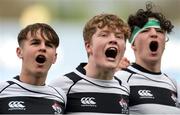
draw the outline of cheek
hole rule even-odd
[[[160,46],[163,51],[164,51],[165,47],[165,42],[160,42]]]
[[[96,46],[92,47],[91,54],[95,57],[100,57],[98,56],[102,54],[101,53],[102,49],[99,47]]]
[[[166,41],[165,36],[161,36],[163,37],[159,37],[158,42],[159,42],[159,46],[161,49],[165,49]]]
[[[120,42],[119,45],[121,55],[125,55],[124,54],[126,47],[126,42]]]
[[[103,47],[100,43],[102,42],[93,42],[95,43],[91,44],[90,49],[92,50],[90,50],[92,54],[99,53],[96,51],[101,51]]]
[[[34,53],[32,49],[31,51],[30,48],[28,49],[24,49],[22,53],[22,57],[25,58],[31,58],[32,57]]]
[[[141,48],[145,48],[144,47],[149,45],[148,42],[148,40],[146,39],[141,38],[137,38],[138,40],[136,42],[137,47]]]
[[[125,41],[121,41],[120,43],[119,41],[119,46],[121,50],[125,50],[126,48],[126,42]]]
[[[49,58],[51,63],[55,63],[57,58],[57,53],[54,51],[53,50],[51,54],[50,52],[48,56]]]
[[[134,51],[137,52],[142,52],[142,50],[145,51],[142,49],[145,49],[145,44],[144,46],[145,43],[140,40],[136,40],[132,46],[131,46]]]

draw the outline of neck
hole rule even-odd
[[[160,67],[161,63],[160,61],[158,62],[151,62],[147,61],[149,62],[141,61],[136,60],[136,63],[149,71],[154,72],[160,72],[161,70],[161,65]]]
[[[108,68],[105,69],[105,68],[95,66],[94,64],[94,66],[88,63],[84,68],[86,71],[86,75],[89,77],[97,79],[105,80],[109,80],[113,79],[114,74],[115,72],[115,70],[111,70]]]
[[[38,74],[40,75],[36,74],[28,74],[23,72],[20,74],[20,78],[19,78],[21,82],[26,83],[32,85],[42,86],[45,85],[46,76],[47,74],[46,75]]]

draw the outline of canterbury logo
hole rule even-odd
[[[152,97],[154,95],[152,95],[150,90],[139,90],[138,93],[140,96],[147,97]]]
[[[95,99],[94,97],[84,97],[82,98],[81,99],[81,103],[87,105],[85,104],[89,105],[92,104],[92,105],[96,104]]]
[[[10,108],[8,109],[13,110],[18,110],[16,109],[21,110],[22,110],[26,107],[23,105],[25,103],[22,101],[10,101],[12,102],[8,102],[10,103],[8,104]]]

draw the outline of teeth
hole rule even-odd
[[[117,55],[117,49],[115,47],[111,47],[107,49],[105,53],[106,57],[111,58],[115,58]]]
[[[108,49],[112,50],[116,50],[116,48],[112,47]]]

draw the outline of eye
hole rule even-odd
[[[50,42],[46,42],[45,45],[52,48],[55,46]]]
[[[99,33],[99,36],[102,37],[107,37],[108,35],[108,33],[104,32]]]
[[[165,33],[165,31],[159,28],[157,28],[156,31],[160,33]]]
[[[38,42],[32,42],[33,45],[38,44]]]
[[[125,39],[123,34],[116,34],[115,37],[119,39]]]
[[[35,39],[31,41],[31,45],[36,45],[40,44],[40,41],[39,40],[35,40]]]
[[[149,31],[149,29],[147,28],[143,30],[139,33],[144,33]]]

